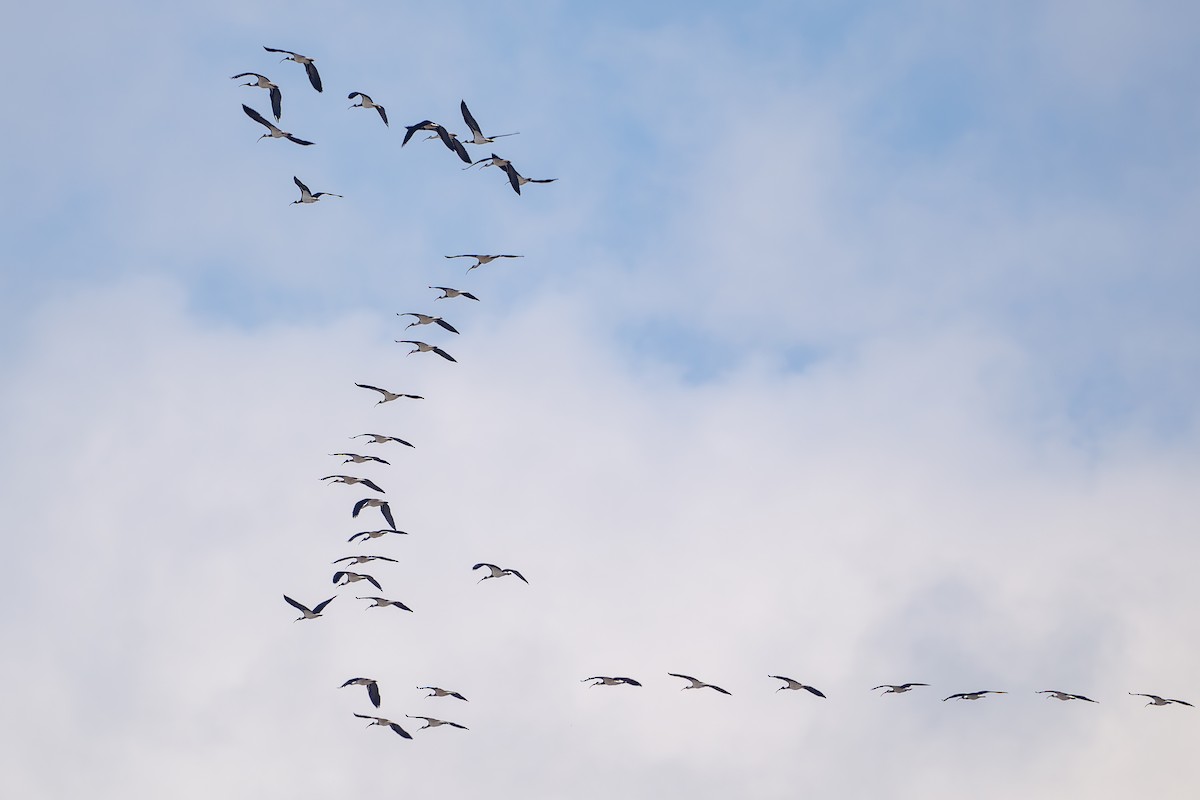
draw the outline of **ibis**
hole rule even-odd
[[[1003,694],[1008,692],[993,690],[980,690],[980,691],[960,693],[953,694],[943,699],[943,702],[950,699],[969,700],[977,700],[982,698],[989,694]]]
[[[480,127],[470,112],[464,100],[460,102],[460,109],[465,122],[472,134],[472,139],[467,142],[476,145],[480,145],[494,142],[495,139],[513,135],[517,135],[518,132],[496,135],[489,137],[483,135]]]
[[[675,673],[667,673],[669,676],[676,677],[689,681],[690,685],[681,688],[682,690],[693,689],[709,688],[726,695],[732,694],[719,686],[703,682],[696,678],[687,675]]]
[[[367,597],[356,597],[356,599],[373,601],[372,605],[367,607],[368,609],[373,608],[383,608],[391,606],[407,611],[412,612],[412,609],[400,601],[391,600],[386,598],[373,596]]]
[[[500,254],[491,255],[485,254],[459,254],[444,256],[448,259],[461,258],[472,258],[476,259],[476,263],[469,267],[467,273],[479,267],[501,258],[520,258],[524,255]],[[444,288],[442,287],[429,287],[432,288]]]
[[[477,570],[485,567],[489,569],[490,574],[483,577],[478,582],[493,578],[498,578],[509,575],[517,577],[524,582],[529,583],[527,579],[522,574],[516,570],[507,568],[501,568],[496,565],[484,562],[473,565],[472,570]]]
[[[406,145],[416,132],[421,130],[430,131],[435,131],[442,126],[429,120],[423,120],[411,126],[406,126],[406,133],[402,141],[401,147]]]
[[[389,534],[408,535],[409,532],[393,529],[382,529],[367,531],[361,531],[356,533],[349,537],[348,542],[354,542],[357,538],[364,542]]]
[[[1170,704],[1177,704],[1194,707],[1191,703],[1182,700],[1165,698],[1153,694],[1137,693],[1127,693],[1133,696],[1142,696],[1150,699],[1150,702],[1146,705],[1163,706]]]
[[[369,479],[354,476],[344,475],[330,475],[322,478],[319,480],[331,480],[335,483],[350,485],[361,484],[365,487],[381,493],[386,493],[383,489]]]
[[[1053,698],[1061,701],[1080,700],[1095,703],[1097,702],[1085,696],[1081,695],[1064,692],[1057,690],[1042,690],[1035,693],[1047,694],[1048,698]]]
[[[350,108],[362,108],[369,109],[374,108],[378,113],[385,125],[390,127],[387,118],[385,108],[381,105],[374,103],[370,96],[360,92],[351,92],[346,99],[353,99],[356,97],[360,98],[360,102],[352,105]]]
[[[354,438],[368,437],[372,439],[371,444],[383,444],[389,442],[395,442],[411,448],[416,447],[407,441],[391,436],[383,435],[375,433],[366,433],[349,437]]]
[[[274,118],[279,121],[281,117],[281,95],[279,87],[263,75],[251,72],[246,72],[231,77],[231,79],[236,79],[244,77],[252,76],[256,78],[256,82],[248,82],[241,85],[267,89],[269,93]]]
[[[353,507],[352,514],[352,518],[357,518],[362,509],[369,506],[379,508],[384,518],[394,531],[396,528],[388,501],[376,498],[364,498],[356,503]]]
[[[807,685],[784,676],[778,675],[770,675],[769,677],[784,681],[784,685],[777,688],[777,691],[786,690],[804,690],[818,697],[825,698],[825,694],[813,686]]]
[[[328,455],[339,457],[344,457],[343,464],[348,463],[352,463],[359,464],[367,462],[372,462],[379,463],[390,466],[390,462],[375,456],[357,454],[355,453],[336,453]]]
[[[350,562],[354,565],[369,563],[373,561],[380,560],[395,563],[399,563],[397,559],[376,555],[358,555],[339,558],[331,563],[336,564],[343,562]]]
[[[452,333],[458,334],[460,332],[448,323],[441,317],[428,315],[415,312],[396,313],[399,316],[414,316],[417,320],[408,324],[405,329],[420,325],[435,324]]]
[[[323,92],[322,82],[314,62],[314,59],[294,52],[280,49],[269,48],[264,46],[264,50],[275,53],[283,53],[287,54],[280,62],[289,60],[303,65],[305,69],[310,82],[314,89],[319,92]]]
[[[442,688],[433,686],[420,686],[416,689],[423,690],[427,690],[431,693],[425,697],[453,697],[467,702],[467,698],[457,691],[446,690]]]
[[[314,619],[321,616],[323,610],[336,596],[328,599],[322,602],[310,609],[302,604],[284,594],[283,596],[286,602],[302,612],[302,616],[294,621],[299,621],[303,619]]]
[[[300,139],[288,132],[282,130],[268,121],[263,116],[253,109],[243,103],[242,107],[246,115],[267,128],[269,132],[259,137],[259,140],[269,137],[274,138],[286,138],[297,144],[306,146],[314,144],[313,142]]]
[[[434,300],[449,299],[461,296],[473,300],[478,301],[477,297],[470,293],[449,287],[433,286],[429,286],[428,288],[441,290],[443,294]]]
[[[380,393],[383,397],[375,404],[380,404],[393,401],[402,398],[419,400],[425,398],[413,394],[397,393],[375,386],[356,383],[357,387],[374,391]],[[372,443],[382,443],[380,440]],[[373,434],[364,434],[378,436]]]
[[[314,193],[302,182],[295,175],[293,181],[300,190],[301,194],[300,199],[292,202],[292,204],[309,204],[318,202],[321,197],[326,196],[337,197],[341,198],[343,195],[326,192],[318,192]]]
[[[376,726],[377,725],[391,728],[396,733],[406,739],[410,739],[413,737],[398,724],[386,718],[372,716],[355,713],[354,716],[361,718],[375,720],[366,727]]]
[[[468,730],[466,727],[460,724],[435,718],[416,715],[404,715],[410,718],[423,719],[427,723],[419,730],[446,725],[464,730]]]
[[[881,694],[896,693],[904,693],[910,691],[915,687],[920,686],[927,686],[929,684],[912,682],[898,685],[884,684],[872,688],[872,691],[880,689],[886,690]]]
[[[411,355],[419,352],[423,353],[428,352],[432,352],[451,362],[456,362],[456,359],[440,348],[420,341],[410,340],[394,340],[395,342],[413,344],[415,348],[406,355]]]
[[[381,702],[379,689],[377,681],[371,678],[357,677],[346,681],[338,688],[344,688],[348,686],[355,685],[365,686],[370,700],[374,707],[379,708]]]
[[[360,581],[366,581],[378,589],[382,591],[382,587],[376,579],[370,575],[345,571],[338,571],[333,574],[332,582],[336,585],[343,586]],[[343,577],[346,580],[342,581]]]
[[[595,676],[583,679],[581,682],[595,681],[591,686],[598,686],[603,685],[607,686],[624,685],[628,685],[640,687],[641,683],[631,678],[625,677]]]

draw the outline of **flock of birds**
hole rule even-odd
[[[529,179],[520,174],[510,161],[493,153],[474,161],[464,145],[481,146],[515,133],[486,136],[463,100],[459,108],[470,135],[461,137],[427,118],[407,127],[400,147],[406,145],[419,131],[429,132],[428,140],[438,139],[468,167],[493,165],[503,171],[516,194],[528,183],[550,183],[556,179]],[[386,527],[356,532],[347,541],[363,543],[408,532],[398,529],[384,489],[371,478],[346,474],[330,474],[320,479],[335,484],[358,486],[380,495],[361,498],[351,508],[351,517],[357,519],[368,507],[379,510]],[[383,593],[382,583],[373,575],[349,569],[376,562],[398,562],[395,558],[376,554],[346,556],[336,560],[331,582],[340,588],[362,582]],[[281,86],[258,72],[242,72],[231,79],[253,78],[242,86],[266,89],[275,122],[281,122],[283,100]],[[268,53],[283,54],[283,59],[304,66],[310,87],[321,93],[324,87],[314,59],[289,50],[263,47]],[[284,138],[303,147],[314,144],[278,127],[255,109],[243,103],[244,114],[268,130],[258,138]],[[460,332],[441,316],[414,311],[396,314],[410,319],[407,328],[433,326],[449,334]],[[477,582],[508,577],[530,583],[519,570],[486,562],[474,563],[472,570],[487,570]],[[355,386],[379,394],[376,406],[399,401],[424,400],[422,396],[358,382]],[[284,594],[284,600],[301,613],[295,621],[319,619],[327,607],[337,598],[337,594],[310,607]],[[363,686],[373,709],[381,708],[382,698],[378,680],[366,676],[347,679],[340,687]],[[407,355],[432,353],[451,363],[457,360],[441,346],[418,340],[399,339],[394,341],[413,346]],[[473,258],[467,274],[498,259],[517,259],[522,255],[463,253],[444,256],[448,259]],[[374,109],[385,126],[389,125],[386,108],[361,91],[351,91],[346,99],[359,101],[349,108]],[[370,720],[368,727],[384,727],[409,740],[413,737],[400,723],[386,717],[354,712],[356,718]],[[826,700],[826,694],[817,688],[783,675],[767,676],[782,683],[775,691],[802,691]],[[362,433],[349,438],[366,440],[367,445],[415,447],[409,441],[388,434]],[[580,680],[593,686],[644,686],[638,679],[622,676],[593,676]],[[354,452],[331,453],[345,464],[390,464],[380,456]],[[733,694],[725,688],[682,673],[666,673],[687,683],[682,689],[708,689],[724,695]],[[394,608],[412,613],[412,609],[403,602],[377,595],[354,596],[371,604],[367,608]],[[324,197],[342,197],[330,192],[313,192],[296,176],[292,177],[301,194],[293,204],[312,204]],[[442,293],[434,300],[463,299],[479,302],[479,298],[470,292],[447,286],[428,286]],[[425,722],[419,730],[445,726],[466,730],[465,725],[435,717],[405,714],[406,718]],[[907,693],[928,683],[913,682],[898,684],[882,684],[871,688],[882,695]],[[1009,693],[998,689],[953,693],[941,700],[979,700],[989,696]],[[424,697],[468,700],[462,693],[432,685],[416,687],[429,693]],[[1049,689],[1036,692],[1061,701],[1098,702],[1082,694]],[[1133,696],[1149,698],[1148,706],[1193,705],[1187,701],[1150,694],[1129,692]]]

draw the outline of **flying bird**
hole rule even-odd
[[[244,77],[253,76],[256,78],[256,82],[249,82],[241,85],[267,89],[269,93],[274,118],[279,121],[281,117],[281,95],[279,87],[264,76],[260,74],[251,72],[246,72],[231,77],[231,79],[236,79]]]
[[[779,675],[771,675],[767,677],[781,680],[785,682],[782,686],[778,687],[777,691],[786,689],[791,690],[805,690],[816,696],[824,698],[827,696],[824,693],[812,686],[804,684],[787,677]]]
[[[360,581],[367,581],[378,589],[382,591],[382,587],[376,579],[370,575],[344,571],[338,571],[333,574],[332,582],[336,585],[343,586]],[[344,582],[338,583],[342,578],[346,578]]]
[[[405,329],[419,325],[425,325],[434,323],[452,333],[458,334],[460,332],[448,323],[441,317],[427,315],[415,312],[396,313],[399,316],[414,316],[417,320],[407,325]]]
[[[377,681],[369,678],[360,677],[350,679],[343,683],[339,688],[343,688],[353,685],[360,685],[367,687],[368,696],[371,702],[376,708],[380,708],[380,694]]]
[[[426,720],[426,724],[419,730],[446,725],[464,730],[468,730],[466,727],[458,723],[446,721],[435,718],[416,715],[406,715],[406,717]]]
[[[407,531],[402,531],[393,529],[381,529],[369,531],[361,531],[356,533],[349,537],[348,542],[354,542],[356,539],[360,539],[364,542],[373,539],[379,538],[384,535],[391,534],[408,535]]]
[[[381,493],[386,493],[383,489],[369,479],[346,475],[331,475],[321,478],[321,480],[333,480],[334,483],[339,483],[349,485],[361,484],[368,488]]]
[[[373,605],[367,607],[368,609],[373,608],[382,608],[390,606],[397,607],[402,610],[412,612],[412,609],[401,602],[381,597],[356,597],[356,599],[373,601]]]
[[[731,695],[731,693],[721,687],[701,681],[693,677],[682,674],[674,673],[667,673],[668,675],[691,681],[689,686],[682,687],[682,690],[692,689],[709,688],[726,695]]]
[[[1048,699],[1051,697],[1060,701],[1079,700],[1095,703],[1097,702],[1085,696],[1076,694],[1068,693],[1056,690],[1042,690],[1035,693],[1048,694]]]
[[[489,156],[473,162],[465,169],[482,164],[484,168],[493,166],[502,169],[511,164],[509,160],[502,158],[494,153]]]
[[[406,133],[402,141],[401,147],[407,144],[416,132],[421,130],[430,131],[435,131],[442,126],[429,120],[423,120],[411,126],[406,126]]]
[[[983,690],[979,691],[953,694],[943,699],[943,702],[950,699],[971,700],[978,700],[989,694],[1001,694],[1008,693],[1004,691],[988,690]]]
[[[457,360],[440,348],[420,341],[410,340],[393,340],[399,343],[407,343],[412,344],[416,347],[406,355],[410,355],[419,352],[433,352],[447,360],[453,362]]]
[[[425,697],[445,697],[450,696],[465,701],[468,699],[458,692],[446,690],[438,687],[430,686],[415,687],[420,690],[427,690],[431,693]]]
[[[607,686],[624,685],[628,685],[640,687],[641,683],[631,678],[624,677],[593,676],[595,677],[585,678],[580,682],[595,681],[591,686],[598,686],[603,685]]]
[[[380,393],[383,397],[375,404],[381,404],[403,398],[419,400],[425,398],[413,394],[397,393],[375,386],[356,383],[357,387],[374,391]],[[362,434],[366,435],[378,436],[373,434]],[[381,443],[383,442],[377,441],[373,443]]]
[[[1177,704],[1194,707],[1191,703],[1182,700],[1165,698],[1153,694],[1137,693],[1127,693],[1133,696],[1140,696],[1150,698],[1148,705],[1162,706],[1170,704]]]
[[[521,194],[520,186],[530,183],[544,184],[556,181],[558,179],[533,179],[524,177],[513,167],[511,163],[507,163],[503,168],[509,179],[510,184],[517,194]]]
[[[364,498],[355,504],[352,511],[352,518],[356,518],[364,507],[378,507],[384,518],[393,530],[397,530],[394,521],[388,502],[377,498]]]
[[[430,286],[428,288],[441,290],[443,294],[434,300],[449,299],[461,296],[473,300],[478,301],[477,297],[470,293],[462,291],[450,287]]]
[[[302,145],[312,145],[313,142],[297,138],[290,133],[282,130],[271,123],[255,110],[244,104],[243,103],[242,107],[246,115],[267,128],[269,132],[259,137],[259,140],[269,137],[274,138],[286,138],[295,143]]]
[[[898,685],[884,684],[872,688],[872,691],[879,689],[886,689],[882,694],[895,693],[902,693],[910,691],[915,687],[920,686],[928,686],[928,684],[922,683],[906,683]]]
[[[470,112],[464,100],[460,102],[460,108],[465,122],[472,133],[472,139],[467,142],[476,145],[480,145],[494,142],[495,139],[513,135],[517,135],[518,132],[496,135],[491,137],[487,137],[482,134],[480,127]]]
[[[321,616],[323,610],[336,596],[328,599],[320,603],[311,609],[289,597],[287,595],[283,595],[286,602],[302,612],[302,617],[297,618],[296,622],[302,619],[314,619]]]
[[[473,270],[492,261],[502,258],[520,258],[524,255],[499,254],[495,255],[477,254],[459,254],[444,256],[448,259],[459,258],[472,258],[476,259],[476,263],[469,267],[467,271],[468,273]],[[445,287],[428,287],[443,289],[445,292]]]
[[[355,565],[359,564],[368,563],[377,560],[381,560],[395,563],[399,563],[397,559],[376,555],[359,555],[340,558],[331,563],[336,564],[343,562],[350,562]]]
[[[280,62],[289,60],[304,65],[309,80],[314,89],[319,92],[323,91],[322,83],[313,59],[287,50],[269,48],[264,46],[264,50],[275,53],[283,53],[287,54]]]
[[[515,576],[524,582],[529,583],[527,579],[519,572],[513,569],[501,568],[493,564],[483,562],[473,565],[472,570],[477,570],[483,567],[487,567],[491,573],[481,578],[479,582],[492,578],[497,578],[509,575]]]
[[[355,454],[356,453],[336,453],[328,455],[339,457],[344,457],[343,464],[348,463],[354,463],[359,464],[367,462],[375,462],[390,466],[390,462],[375,456]]]
[[[318,192],[314,193],[302,182],[294,175],[294,183],[300,188],[301,195],[300,199],[292,202],[292,204],[309,204],[317,202],[322,196],[343,197],[342,195],[328,192]]]
[[[347,99],[361,98],[360,102],[352,105],[348,108],[356,108],[375,109],[385,124],[385,127],[389,125],[384,107],[373,102],[369,95],[359,92],[351,92]]]
[[[396,733],[406,739],[410,739],[413,737],[398,724],[388,719],[355,713],[354,716],[361,718],[375,720],[366,727],[376,726],[374,725],[389,727]]]
[[[372,439],[371,444],[383,444],[392,441],[410,447],[416,447],[410,443],[394,436],[389,436],[373,433],[366,433],[349,437],[354,438],[368,437]],[[414,397],[410,395],[399,395],[397,396]]]

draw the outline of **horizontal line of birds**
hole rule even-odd
[[[471,136],[461,138],[442,125],[426,118],[406,128],[401,144],[403,148],[420,130],[431,133],[427,140],[438,139],[455,155],[467,165],[463,170],[480,165],[484,167],[493,166],[505,173],[512,188],[517,194],[521,194],[521,187],[531,183],[539,184],[552,183],[556,178],[533,179],[521,175],[511,161],[493,153],[484,158],[473,160],[463,143],[478,146],[494,143],[496,139],[517,135],[517,132],[486,136],[463,99],[459,109]],[[272,113],[276,122],[282,121],[282,94],[280,86],[261,73],[247,71],[231,76],[231,80],[255,78],[241,85],[268,90]],[[242,104],[243,111],[249,118],[268,130],[258,138],[286,139],[303,147],[315,144],[280,128],[250,106]],[[267,52],[285,54],[281,61],[292,61],[305,67],[310,84],[317,92],[323,92],[322,82],[313,58],[290,51],[263,46]],[[390,127],[385,107],[363,92],[353,91],[346,96],[349,100],[359,99],[348,108],[375,109],[385,126]],[[343,195],[327,192],[312,192],[297,176],[294,181],[301,191],[301,199],[292,203],[314,203],[327,196],[338,197]]]

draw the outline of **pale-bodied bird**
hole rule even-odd
[[[433,286],[429,286],[428,288],[441,290],[443,294],[434,300],[449,299],[457,297],[465,297],[472,300],[478,301],[477,297],[470,293],[449,287]]]
[[[1194,707],[1191,703],[1182,700],[1165,698],[1153,694],[1137,693],[1130,692],[1129,694],[1133,696],[1142,696],[1150,699],[1148,705],[1162,706],[1170,704],[1177,704]]]
[[[352,518],[356,518],[364,507],[378,507],[384,518],[392,529],[396,529],[395,523],[391,512],[389,503],[384,500],[376,498],[364,498],[355,504],[352,511]]]
[[[331,480],[335,483],[350,485],[360,484],[367,488],[374,490],[381,493],[386,493],[383,489],[369,479],[355,476],[343,475],[330,475],[322,478],[319,480]]]
[[[669,676],[676,677],[689,681],[690,685],[681,688],[682,690],[693,689],[709,688],[726,695],[732,694],[719,686],[703,682],[696,678],[687,675],[675,673],[667,673]]]
[[[469,267],[467,273],[479,267],[501,258],[520,258],[524,255],[498,254],[493,255],[483,254],[459,254],[444,256],[448,259],[461,258],[471,258],[476,259],[476,263]],[[442,289],[445,291],[444,287],[429,287]]]
[[[929,684],[912,682],[898,685],[884,684],[872,688],[872,691],[880,689],[886,689],[882,694],[895,693],[904,693],[910,691],[915,687],[920,686],[927,686]]]
[[[375,433],[366,433],[349,437],[354,438],[368,437],[372,439],[371,444],[384,444],[388,442],[396,442],[405,446],[414,447],[411,443],[393,436],[388,436]]]
[[[804,690],[816,696],[824,698],[827,696],[824,693],[812,686],[804,684],[787,677],[779,675],[770,675],[769,677],[784,681],[784,685],[777,688],[777,691],[786,690]]]
[[[397,393],[375,386],[356,383],[357,387],[374,391],[380,393],[383,397],[375,404],[380,404],[393,401],[402,398],[419,400],[425,398],[413,394]],[[377,441],[373,443],[382,443]]]
[[[314,619],[322,616],[322,611],[336,596],[328,599],[322,602],[310,609],[302,604],[284,594],[283,596],[286,602],[302,612],[302,616],[294,621],[299,621],[303,619]]]
[[[338,688],[343,688],[353,685],[360,685],[366,687],[370,701],[376,708],[380,708],[381,699],[377,681],[370,678],[358,677],[347,680]]]
[[[427,723],[418,730],[446,725],[464,730],[468,730],[466,727],[460,724],[435,718],[416,715],[406,715],[405,717],[421,719]]]
[[[302,145],[312,145],[313,142],[305,140],[299,139],[289,132],[284,131],[271,123],[255,110],[243,104],[242,107],[246,115],[267,128],[269,132],[259,137],[259,140],[269,137],[274,138],[286,138],[295,143]]]
[[[373,608],[397,607],[402,610],[412,612],[411,608],[401,602],[381,597],[356,597],[356,599],[373,601],[373,605],[367,607],[368,609]]]
[[[329,192],[319,192],[313,193],[298,177],[294,176],[294,182],[300,190],[301,194],[300,200],[292,201],[292,204],[309,204],[318,202],[321,197],[328,196],[342,198],[342,195]]]
[[[396,733],[406,739],[410,739],[413,737],[398,724],[388,719],[355,713],[354,716],[361,718],[374,720],[374,722],[369,723],[368,727],[377,725],[391,728]]]
[[[1057,699],[1061,701],[1080,700],[1095,703],[1097,702],[1085,696],[1081,695],[1064,692],[1056,690],[1041,690],[1035,693],[1047,694],[1049,698]]]
[[[322,82],[314,62],[315,59],[290,51],[279,49],[270,48],[264,46],[264,50],[275,53],[283,53],[287,54],[280,62],[289,60],[304,65],[309,80],[314,89],[319,92],[323,92]]]
[[[524,582],[529,583],[527,579],[517,570],[499,567],[496,565],[484,562],[473,565],[472,570],[477,570],[484,567],[489,568],[490,574],[483,577],[478,582],[493,578],[497,578],[509,575],[517,577]]]
[[[337,457],[344,457],[343,464],[348,463],[352,463],[359,464],[369,462],[379,463],[390,466],[390,462],[376,456],[364,455],[353,453],[335,453],[329,455]]]
[[[331,563],[336,564],[343,562],[349,562],[353,565],[363,564],[378,560],[399,563],[397,559],[376,555],[358,555],[339,558]]]
[[[1008,692],[993,690],[982,690],[974,692],[956,693],[944,698],[943,701],[951,699],[970,700],[977,700],[982,698],[989,694],[1003,694]]]
[[[419,352],[423,353],[432,352],[451,362],[456,362],[456,359],[440,348],[420,341],[412,340],[393,340],[397,343],[408,343],[414,345],[414,349],[410,351],[407,355],[411,355]]]
[[[423,120],[411,126],[406,126],[406,133],[402,141],[401,147],[406,145],[416,132],[421,130],[430,131],[434,131],[442,126],[429,120]]]
[[[268,89],[274,118],[279,121],[281,117],[281,95],[279,87],[263,75],[251,72],[246,72],[231,77],[231,79],[236,79],[244,77],[253,76],[256,78],[256,82],[249,82],[241,85],[246,86]]]
[[[529,183],[544,184],[556,181],[558,179],[533,179],[522,176],[511,163],[507,163],[503,168],[514,191],[519,195],[521,194],[521,186]]]
[[[348,540],[348,542],[353,542],[357,539],[361,539],[364,542],[389,534],[408,535],[409,532],[393,529],[382,529],[367,531],[362,531],[354,533]]]
[[[397,316],[414,316],[417,320],[405,326],[405,329],[420,325],[435,324],[452,333],[458,334],[460,332],[448,323],[441,317],[428,315],[416,312],[398,312]]]
[[[431,691],[426,697],[453,697],[467,702],[467,698],[457,691],[446,690],[442,688],[433,686],[420,686],[416,689]]]
[[[344,571],[338,571],[334,573],[332,581],[335,585],[343,586],[360,581],[366,581],[382,592],[382,587],[376,579],[370,575]],[[344,578],[344,581],[339,582]]]
[[[460,102],[460,108],[465,122],[472,134],[472,139],[468,140],[467,143],[476,145],[480,145],[494,142],[495,139],[515,135],[520,132],[496,135],[489,137],[483,135],[480,127],[470,112],[464,100]]]
[[[378,113],[385,125],[389,125],[385,109],[382,105],[375,104],[369,95],[359,92],[351,92],[347,99],[353,99],[356,97],[360,97],[360,102],[352,105],[350,108],[362,108],[369,109],[374,108]]]
[[[603,685],[607,686],[624,685],[628,685],[640,687],[642,684],[634,679],[626,677],[593,676],[593,677],[582,679],[581,682],[596,681],[591,686],[598,686]]]
[[[503,169],[512,162],[493,153],[491,155],[473,162],[465,169],[482,164],[484,168],[492,166]]]

